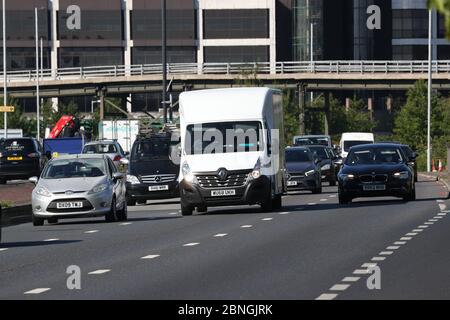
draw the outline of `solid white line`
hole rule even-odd
[[[344,291],[350,287],[350,285],[348,284],[337,284],[335,285],[328,290],[332,291]]]
[[[380,257],[376,256],[378,257],[374,257],[370,260],[375,261],[383,261],[387,258],[385,257]]]
[[[407,232],[406,236],[414,236],[418,235],[418,233],[412,232],[408,233]]]
[[[335,294],[324,294],[320,295],[320,296],[315,299],[317,300],[332,300],[334,299],[339,295]]]
[[[160,255],[148,255],[140,258],[143,259],[154,259],[158,257],[160,257]]]
[[[407,241],[412,240],[412,237],[403,237],[399,239],[402,241]]]
[[[188,243],[183,245],[185,247],[190,247],[199,245],[201,243]]]
[[[262,221],[271,221],[274,219],[272,218],[263,218]]]
[[[397,246],[389,246],[385,249],[390,250],[397,250],[401,247]]]
[[[90,275],[98,275],[107,273],[111,271],[110,269],[101,269],[88,273]]]
[[[378,254],[382,256],[385,255],[392,255],[393,253],[393,251],[383,251]]]
[[[40,294],[44,292],[48,291],[52,288],[36,288],[38,289],[34,289],[26,292],[23,294]]]
[[[53,238],[55,239],[47,239],[43,241],[45,242],[50,242],[59,241],[59,239],[57,238]]]
[[[214,235],[214,237],[224,237],[228,235],[227,233],[221,233]]]
[[[119,224],[121,226],[125,226],[133,224],[130,222],[127,222]]]
[[[9,250],[7,249],[9,248],[0,248],[0,252],[5,251]]]
[[[361,277],[346,277],[340,282],[357,282],[360,278]]]
[[[90,234],[99,232],[99,230],[92,230],[84,232],[86,234]]]
[[[251,228],[254,226],[250,225],[243,225],[239,228]]]

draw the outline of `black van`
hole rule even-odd
[[[144,203],[148,200],[174,198],[179,196],[178,176],[180,168],[175,159],[178,151],[179,146],[178,142],[173,142],[170,134],[154,134],[149,137],[139,137],[134,143],[131,152],[127,175],[127,202],[129,206],[135,205],[137,203]]]
[[[34,138],[9,138],[5,139],[0,139],[0,184],[5,184],[9,180],[27,179],[34,176],[39,176],[47,160],[47,159],[43,153],[42,148],[38,140]]]

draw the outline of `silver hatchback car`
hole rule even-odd
[[[42,173],[40,178],[36,177],[30,178],[30,181],[36,184],[32,194],[33,226],[42,226],[47,219],[49,223],[57,223],[59,219],[70,218],[104,216],[108,222],[121,221],[127,220],[126,186],[123,178],[123,174],[118,172],[117,168],[109,157],[105,155],[72,155],[58,157],[48,162]]]

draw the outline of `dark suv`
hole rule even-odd
[[[39,176],[47,160],[42,151],[42,148],[39,142],[34,138],[9,138],[7,139],[0,139],[0,184],[6,184],[7,180],[27,179],[34,176]]]

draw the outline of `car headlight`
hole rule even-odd
[[[260,159],[258,159],[252,171],[249,175],[249,178],[255,180],[261,177],[261,163]]]
[[[312,175],[315,174],[316,171],[314,170],[310,170],[306,172],[305,173],[306,178],[307,177]]]
[[[127,182],[133,185],[137,184],[141,184],[140,183],[139,179],[136,176],[132,175],[127,175]]]
[[[353,180],[356,177],[352,174],[341,174],[340,173],[339,178],[345,181]]]
[[[36,194],[41,196],[50,197],[51,195],[51,194],[47,189],[43,187],[39,187],[36,191]]]
[[[330,164],[325,164],[327,165],[322,166],[321,170],[330,170],[331,168]]]
[[[407,171],[401,171],[403,172],[398,172],[394,173],[393,177],[400,179],[408,179],[409,177],[409,172]]]
[[[182,170],[183,176],[185,181],[189,183],[197,183],[197,179],[195,175],[192,173],[190,168],[187,162],[185,161],[182,166]]]
[[[105,191],[108,187],[108,185],[106,184],[100,184],[96,186],[90,191],[89,190],[89,194],[93,194],[98,193]]]

